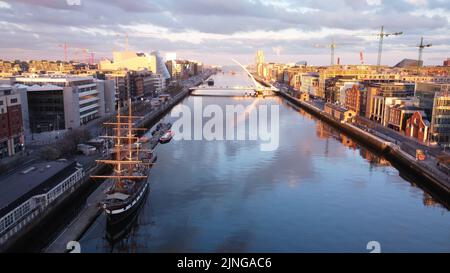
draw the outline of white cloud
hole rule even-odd
[[[11,9],[11,5],[10,4],[3,1],[0,1],[0,9]]]
[[[367,4],[373,6],[380,6],[382,4],[382,0],[367,0]]]
[[[428,3],[428,1],[426,0],[405,0],[406,2],[415,6],[426,6]]]

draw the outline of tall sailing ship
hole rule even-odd
[[[120,106],[118,108],[116,119],[114,122],[107,122],[103,124],[106,126],[113,126],[114,135],[110,136],[102,136],[102,138],[110,139],[114,139],[114,147],[112,151],[112,159],[107,159],[97,160],[98,163],[113,165],[113,174],[105,176],[91,176],[92,178],[103,179],[112,179],[114,183],[108,190],[105,198],[102,202],[102,207],[106,214],[110,224],[118,224],[122,223],[137,211],[141,205],[149,188],[149,172],[156,158],[152,150],[143,148],[143,143],[140,143],[136,132],[141,131],[146,131],[146,128],[135,128],[133,121],[143,117],[132,116],[132,111],[131,98],[128,101],[128,115],[122,116]]]

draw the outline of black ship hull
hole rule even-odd
[[[119,225],[128,222],[138,211],[144,201],[149,189],[149,183],[150,182],[146,181],[141,183],[143,184],[137,192],[131,197],[129,201],[125,202],[119,206],[107,207],[109,206],[104,206],[104,210],[106,214],[108,222],[108,225]]]
[[[132,213],[127,216],[124,220],[114,224],[114,223],[110,222],[109,217],[107,217],[106,226],[106,239],[112,244],[116,243],[127,237],[130,233],[132,229],[137,223],[139,216],[139,212],[144,204],[148,196],[148,193],[145,193],[144,198],[136,210]]]

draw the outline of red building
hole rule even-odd
[[[345,98],[345,107],[350,110],[355,111],[357,116],[358,115],[364,116],[365,115],[366,105],[366,100],[367,90],[363,89],[360,89],[360,87],[356,85],[353,85],[352,88],[346,90],[345,93],[346,93]]]
[[[0,159],[9,156],[13,155],[23,149],[24,140],[23,137],[23,127],[20,94],[14,92],[12,87],[0,87]]]
[[[422,108],[412,105],[398,104],[394,104],[396,105],[391,105],[387,107],[388,111],[388,115],[387,127],[388,127],[397,131],[401,132],[405,131],[406,127],[406,122],[414,113],[418,111],[425,116],[425,113],[424,113]]]
[[[450,66],[450,58],[449,58],[445,60],[444,59],[443,66]]]
[[[407,136],[415,138],[419,140],[419,141],[426,142],[428,138],[428,134],[429,126],[430,124],[428,120],[424,119],[422,114],[418,111],[416,111],[406,122],[406,126],[405,133]]]

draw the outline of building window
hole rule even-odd
[[[18,99],[16,98],[14,98],[10,100],[11,103],[14,104],[12,103],[17,103],[18,101]]]

